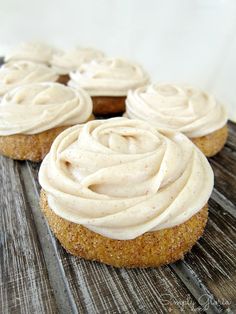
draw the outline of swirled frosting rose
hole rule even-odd
[[[87,63],[95,59],[99,59],[105,56],[101,51],[91,48],[74,48],[74,49],[67,51],[58,51],[53,54],[51,62],[52,67],[60,74],[67,74],[72,71],[75,70],[84,63]]]
[[[92,102],[90,97],[84,90],[75,90],[62,84],[46,82],[47,83],[36,83],[27,85],[14,89],[5,95],[0,103],[0,135],[4,136],[16,134],[36,134],[55,127],[71,125],[86,122],[92,114]]]
[[[88,91],[91,96],[126,96],[129,89],[133,89],[146,84],[149,80],[148,76],[143,69],[139,65],[135,64],[123,59],[117,58],[102,58],[104,59],[94,60],[89,63],[83,64],[79,67],[77,71],[69,73],[71,79],[68,84],[69,85],[76,88],[81,87]]]
[[[39,180],[42,187],[46,192],[50,208],[58,215],[72,222],[83,225],[87,228],[109,238],[125,240],[137,237],[147,232],[175,226],[186,221],[200,210],[207,202],[213,187],[213,172],[206,158],[192,143],[184,134],[170,132],[162,134],[145,122],[138,120],[131,120],[124,118],[116,118],[107,120],[94,120],[83,125],[70,128],[59,135],[54,142],[49,153],[43,161],[39,174]]]
[[[37,42],[23,42],[17,47],[12,51],[6,55],[5,60],[5,62],[9,62],[21,60],[25,60],[30,61],[42,63],[49,64],[50,61],[54,50],[53,48],[45,44]]]
[[[27,61],[18,61],[13,63],[5,64],[0,68],[0,97],[2,96],[10,90],[18,86],[31,83],[51,81],[56,81],[58,78],[58,74],[53,70],[47,66],[42,64],[35,63]]]
[[[218,102],[216,100],[212,95],[198,89],[186,86],[181,86],[169,84],[154,84],[139,88],[133,91],[129,91],[126,103],[126,117],[133,119],[139,119],[148,121],[158,128],[169,129],[180,132],[191,138],[200,137],[213,132],[223,127],[227,121],[227,115],[224,106]]]

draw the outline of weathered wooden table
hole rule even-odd
[[[187,255],[184,260],[158,269],[119,269],[73,257],[65,251],[51,233],[38,205],[39,193],[40,188],[37,179],[39,165],[29,162],[20,162],[0,157],[0,261],[1,265],[0,280],[0,313],[67,313],[181,313],[201,312],[213,313],[228,312],[236,313],[236,187],[236,124],[229,122],[229,139],[224,149],[210,161],[215,173],[215,188],[209,203],[210,210],[208,223],[204,235]]]

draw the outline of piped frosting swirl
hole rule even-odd
[[[12,89],[16,87],[31,83],[51,81],[55,82],[58,78],[58,74],[53,70],[47,66],[42,64],[35,63],[27,61],[16,61],[18,62],[4,64],[0,69],[0,98],[6,93]]]
[[[145,72],[138,64],[131,63],[126,60],[118,58],[102,58],[104,59],[94,60],[89,63],[83,64],[78,68],[78,70],[70,73],[70,77],[71,79],[68,84],[74,88],[81,87],[88,91],[91,96],[126,96],[129,89],[133,89],[144,85],[148,83],[149,79],[148,75]]]
[[[147,232],[172,227],[186,221],[200,210],[207,202],[213,187],[213,172],[206,158],[192,143],[184,134],[170,132],[162,133],[145,122],[138,120],[131,120],[124,118],[116,118],[107,120],[97,120],[91,121],[81,126],[75,126],[66,130],[59,135],[54,142],[49,153],[42,163],[39,174],[39,181],[42,187],[46,192],[50,208],[58,215],[72,222],[83,225],[93,231],[109,238],[124,240],[135,238]]]
[[[71,50],[65,51],[58,51],[54,53],[51,60],[51,64],[57,73],[62,74],[70,74],[68,73],[75,70],[84,63],[87,63],[95,59],[99,59],[104,57],[104,53],[98,50],[91,48],[82,48],[78,47],[80,48],[75,48]]]
[[[0,136],[6,136],[16,134],[35,134],[60,126],[69,126],[87,121],[91,115],[92,111],[92,102],[90,96],[83,90],[75,90],[62,84],[46,82],[48,83],[36,83],[22,86],[14,89],[5,95],[0,103]]]
[[[10,62],[22,60],[25,61],[29,61],[42,63],[49,64],[53,54],[54,50],[52,47],[43,43],[35,42],[24,42],[7,54],[5,58],[5,62]]]
[[[211,133],[224,126],[227,121],[227,115],[224,106],[218,102],[214,97],[198,89],[186,86],[181,86],[169,84],[152,84],[129,92],[126,101],[126,115],[128,118],[145,120],[153,124],[156,128],[169,129],[180,132],[191,138],[200,137]]]

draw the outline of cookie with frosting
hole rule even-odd
[[[71,253],[90,260],[95,260],[118,267],[155,267],[173,262],[181,258],[195,243],[202,234],[207,220],[207,203],[213,189],[213,172],[206,158],[198,148],[183,134],[174,132],[160,132],[146,122],[139,120],[131,120],[124,118],[115,118],[106,120],[96,120],[67,129],[58,136],[54,142],[49,153],[44,159],[39,172],[39,181],[42,187],[41,200],[41,207],[53,231],[65,249]]]
[[[52,67],[61,77],[61,79],[63,79],[65,83],[69,81],[69,73],[72,71],[76,71],[82,64],[87,63],[93,60],[99,59],[104,57],[104,53],[103,52],[93,48],[79,47],[66,51],[55,51],[55,52],[52,56],[50,63]]]
[[[75,90],[71,88],[58,83],[48,82],[43,83],[35,83],[26,85],[13,89],[4,96],[0,102],[0,154],[15,159],[22,160],[41,161],[48,152],[53,141],[58,134],[70,126],[88,121],[91,117],[92,111],[92,102],[90,96],[83,90],[79,89]]]
[[[54,51],[54,49],[50,46],[46,44],[38,42],[24,42],[20,44],[7,54],[6,53],[5,59],[4,57],[5,62],[26,61],[30,61],[38,63],[42,63],[48,65],[49,65],[51,59]]]
[[[16,61],[18,62],[4,64],[0,69],[0,98],[4,96],[7,92],[19,86],[32,83],[45,82],[55,82],[59,80],[59,75],[52,69],[44,64],[40,64],[28,61]]]
[[[211,95],[199,89],[187,86],[183,86],[171,84],[152,84],[129,92],[126,102],[126,116],[131,119],[139,119],[147,121],[158,128],[182,132],[188,137],[202,150],[205,155],[209,157],[214,155],[222,149],[227,139],[227,114],[224,106],[220,103]]]
[[[125,112],[125,101],[128,91],[144,85],[148,83],[149,79],[148,75],[139,65],[120,58],[101,58],[103,59],[94,60],[89,63],[82,64],[78,69],[79,70],[70,73],[70,80],[68,85],[75,88],[80,87],[85,89],[90,95],[93,101],[93,113],[96,115],[110,115]]]

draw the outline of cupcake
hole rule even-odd
[[[129,91],[126,103],[126,116],[131,119],[137,119],[146,120],[158,128],[165,129],[169,129],[183,133],[193,141],[202,151],[207,157],[211,157],[220,151],[223,147],[227,139],[228,132],[227,127],[227,115],[224,107],[220,103],[216,101],[214,97],[201,90],[192,87],[167,84],[154,84],[137,89],[133,91]]]
[[[84,90],[75,90],[61,84],[49,82],[43,83],[35,83],[22,86],[12,90],[3,97],[0,103],[0,154],[15,159],[22,160],[41,161],[48,152],[55,137],[61,132],[70,126],[80,123],[84,123],[91,117],[92,109],[92,102],[90,97]]]
[[[20,86],[31,83],[44,82],[49,81],[54,82],[58,81],[59,76],[56,72],[47,66],[42,64],[39,64],[27,61],[19,61],[14,63],[4,64],[0,69],[0,98],[9,91],[14,88]]]
[[[24,61],[30,61],[38,63],[49,64],[52,57],[52,56],[54,49],[48,45],[42,43],[34,42],[24,42],[7,54],[4,59],[7,64],[7,62]]]
[[[94,60],[89,63],[83,64],[79,67],[77,71],[70,73],[70,80],[68,85],[75,88],[80,87],[85,89],[90,95],[93,101],[93,113],[98,116],[105,115],[115,115],[119,113],[123,113],[125,110],[125,100],[129,89],[133,89],[146,84],[149,80],[148,76],[139,65],[131,63],[126,60],[115,58],[102,58],[104,59]]]
[[[90,260],[94,260],[118,267],[155,267],[173,262],[183,257],[191,248],[202,234],[207,221],[208,210],[207,203],[213,189],[213,172],[206,158],[198,148],[183,134],[171,132],[160,132],[146,122],[138,120],[131,120],[124,118],[114,118],[106,120],[96,120],[67,129],[58,136],[54,142],[49,153],[44,159],[39,172],[39,181],[42,187],[41,196],[41,207],[55,235],[67,251],[77,256]]]
[[[99,59],[105,56],[101,51],[91,48],[83,48],[79,47],[68,51],[56,51],[53,55],[50,63],[53,69],[61,76],[61,80],[63,80],[66,84],[69,80],[69,73],[78,69],[83,63],[87,63],[95,59]]]

